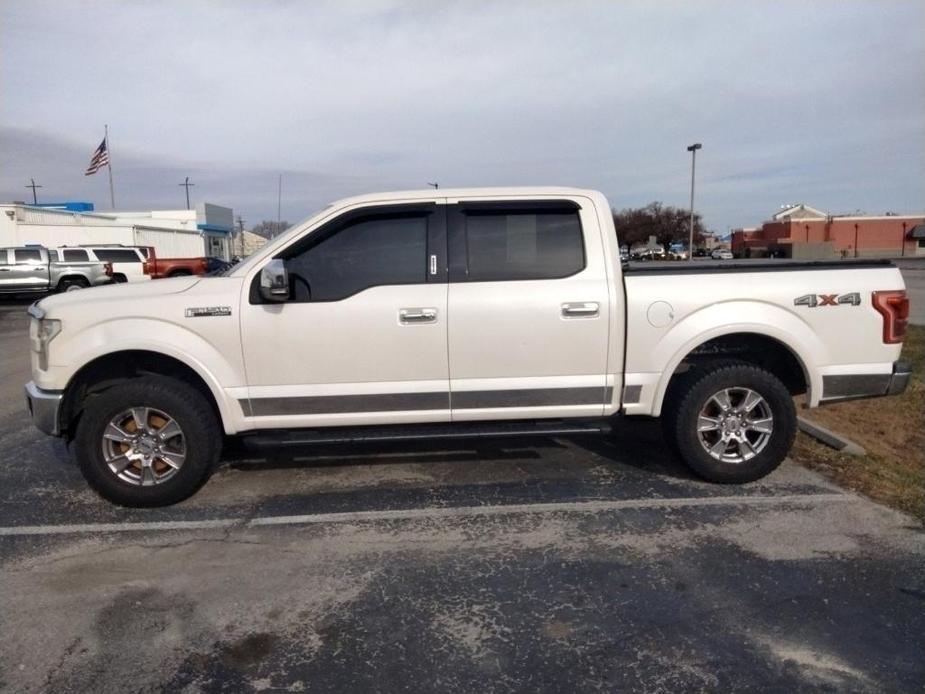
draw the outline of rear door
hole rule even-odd
[[[16,248],[11,251],[11,261],[10,270],[7,274],[10,287],[21,288],[25,290],[30,290],[47,288],[49,281],[49,270],[47,256],[43,250],[35,248]]]
[[[448,208],[450,278],[448,300],[449,326],[448,339],[452,417],[453,421],[583,416],[600,416],[611,397],[606,380],[610,307],[604,250],[593,205],[587,198],[517,201],[459,200]]]

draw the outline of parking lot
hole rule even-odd
[[[637,421],[615,438],[508,439],[489,442],[395,444],[312,449],[271,459],[254,459],[232,448],[209,483],[193,499],[171,508],[139,512],[109,506],[87,489],[65,446],[32,430],[20,394],[28,375],[26,301],[0,305],[0,689],[8,691],[608,691],[635,690],[922,691],[925,675],[925,532],[912,519],[844,491],[791,461],[762,482],[735,488],[694,480],[664,449],[657,424]]]

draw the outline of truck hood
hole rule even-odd
[[[176,278],[152,280],[136,283],[125,283],[100,286],[52,295],[41,300],[40,307],[51,315],[57,310],[88,306],[94,304],[140,299],[177,294],[189,290],[201,281],[201,276],[185,276]]]

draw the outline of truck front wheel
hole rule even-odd
[[[692,470],[709,481],[721,483],[743,483],[760,479],[778,467],[790,450],[796,431],[796,414],[792,398],[784,384],[771,373],[755,366],[738,362],[717,362],[689,371],[673,389],[663,412],[665,431],[668,441]]]
[[[90,486],[107,500],[124,506],[149,507],[169,505],[187,498],[204,483],[220,454],[221,436],[217,419],[210,405],[202,394],[182,381],[160,376],[144,376],[88,397],[76,430],[75,453],[81,471]]]

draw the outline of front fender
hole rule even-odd
[[[234,422],[241,417],[227,397],[225,389],[244,385],[237,321],[228,320],[225,326],[214,325],[206,334],[170,322],[152,318],[125,318],[117,321],[99,323],[72,334],[63,333],[58,337],[68,337],[64,342],[52,341],[49,352],[51,364],[48,370],[35,373],[37,386],[52,390],[65,390],[81,367],[103,356],[134,350],[157,353],[173,358],[189,367],[201,377],[211,392],[219,409],[226,433],[233,434],[236,429]],[[59,355],[67,355],[67,364],[61,362]]]

